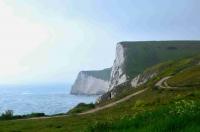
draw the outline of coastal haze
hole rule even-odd
[[[98,70],[111,67],[115,56],[116,43],[121,41],[152,40],[195,40],[199,39],[200,33],[200,20],[199,16],[200,8],[199,9],[200,2],[196,0],[175,0],[162,1],[158,0],[154,1],[150,0],[125,0],[117,2],[113,0],[108,1],[76,0],[58,0],[54,1],[44,0],[31,0],[27,1],[23,0],[0,0],[0,49],[0,83],[7,84],[42,83],[57,82],[71,84],[75,81],[78,72],[85,70]]]
[[[42,85],[8,85],[0,86],[1,91],[0,94],[0,113],[2,113],[6,111],[7,110],[12,110],[14,111],[14,115],[22,115],[29,114],[37,112],[41,113],[45,113],[47,115],[52,115],[56,114],[65,113],[81,102],[88,103],[94,103],[96,99],[99,96],[79,96],[71,95],[69,94],[70,90],[70,86],[69,85],[59,84],[55,85],[55,84],[44,84]]]
[[[175,1],[171,0],[166,1],[152,0],[126,0],[117,2],[113,0],[108,1],[104,0],[100,1],[84,0],[86,1],[76,0],[58,0],[54,1],[44,0],[31,0],[27,1],[23,0],[1,0],[0,3],[0,92],[0,113],[9,109],[14,110],[14,114],[26,114],[34,112],[43,112],[47,114],[56,114],[66,112],[71,108],[81,102],[89,103],[95,101],[98,96],[76,96],[70,95],[71,86],[75,81],[77,76],[80,71],[98,70],[111,67],[115,58],[116,44],[121,41],[154,40],[198,40],[200,35],[200,21],[199,14],[200,10],[199,6],[200,2],[196,0],[179,0]],[[107,86],[109,82],[107,81],[104,86]],[[109,88],[105,88],[104,93]]]

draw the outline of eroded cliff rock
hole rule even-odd
[[[116,53],[116,57],[114,61],[114,63],[112,69],[110,82],[109,87],[109,91],[113,89],[114,87],[123,83],[127,81],[127,76],[125,72],[124,71],[125,52],[125,49],[121,43],[119,43],[117,44]]]
[[[111,68],[97,71],[82,71],[79,73],[77,78],[71,90],[71,94],[82,95],[100,95],[106,93],[108,91],[109,85],[110,74]]]

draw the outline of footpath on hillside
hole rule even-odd
[[[163,78],[154,85],[160,89],[176,89],[179,87],[172,87],[168,85],[167,80],[171,78],[173,76],[168,76]]]
[[[78,115],[84,115],[94,113],[99,111],[102,110],[112,107],[118,104],[126,101],[133,97],[146,91],[149,88],[145,88],[145,89],[138,91],[119,100],[103,106],[95,108],[91,110],[77,114]],[[173,76],[168,76],[163,78],[155,84],[155,86],[160,88],[161,89],[173,89],[178,87],[172,87],[167,84],[166,80],[167,80]],[[31,118],[27,119],[18,119],[21,120],[30,120],[45,119],[53,118],[66,117],[70,115],[60,115],[58,116],[42,117]]]
[[[109,108],[123,102],[128,100],[133,97],[146,91],[147,89],[148,88],[141,90],[125,97],[119,100],[106,105],[101,107],[98,107],[94,109],[81,113],[77,114],[78,115],[84,115],[94,113],[99,111],[102,110]],[[43,117],[39,117],[24,119],[17,119],[20,120],[32,120],[45,119],[56,118],[63,117],[67,117],[70,115],[61,115],[57,116]]]
[[[135,96],[141,93],[142,93],[147,90],[147,88],[142,90],[141,90],[132,94],[125,97],[117,101],[116,101],[104,106],[95,108],[95,109],[90,110],[79,114],[77,115],[83,115],[87,114],[94,113],[101,110],[114,106],[122,102],[126,101]]]

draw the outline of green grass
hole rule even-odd
[[[111,122],[97,123],[89,128],[88,127],[88,131],[95,132],[104,132],[108,131],[123,132],[123,131],[130,132],[134,131],[137,132],[147,132],[145,131],[151,132],[155,132],[153,131],[159,132],[180,131],[188,131],[195,132],[200,131],[200,126],[199,128],[200,120],[200,100],[195,100],[187,99],[185,100],[180,100],[169,104],[169,105],[165,106],[161,106],[152,111],[147,111],[131,117],[125,117],[117,121]]]

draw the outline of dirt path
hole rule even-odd
[[[97,112],[98,111],[108,108],[109,108],[120,103],[130,99],[131,98],[141,93],[142,93],[147,90],[147,88],[142,90],[141,90],[125,97],[119,100],[104,106],[93,109],[79,114],[77,115],[83,115]],[[174,89],[178,87],[172,87],[168,85],[166,81],[173,76],[168,76],[163,78],[154,85],[163,89]]]
[[[68,117],[70,115],[60,115],[58,116],[50,116],[40,117],[36,117],[24,119],[15,119],[18,120],[39,120],[42,119],[40,120],[45,119],[58,118],[63,117]],[[15,120],[14,119],[14,121],[15,121]]]
[[[93,113],[109,108],[114,106],[118,104],[128,100],[133,97],[146,91],[147,89],[148,88],[141,90],[125,97],[119,100],[106,105],[101,107],[98,107],[94,109],[81,113],[80,113],[76,115],[84,115]],[[162,89],[166,89],[177,88],[175,87],[171,87],[167,84],[166,80],[167,80],[173,76],[168,76],[163,78],[154,85]],[[43,117],[38,117],[26,119],[18,119],[21,120],[31,120],[46,119],[55,118],[66,117],[70,115],[59,115],[61,116],[57,116]]]
[[[155,84],[156,87],[165,88],[166,88],[165,84],[163,87],[163,85],[166,81],[167,80],[172,77],[170,76],[168,76],[163,78]]]
[[[141,93],[142,93],[147,90],[147,88],[142,90],[141,90],[132,94],[125,97],[119,100],[104,106],[95,108],[96,109],[89,110],[89,111],[78,114],[79,115],[83,115],[97,112],[98,111],[109,108],[118,104],[122,102],[126,101],[135,96]]]
[[[101,107],[98,107],[94,109],[81,113],[80,113],[76,115],[84,115],[93,113],[109,108],[114,106],[118,104],[128,100],[133,97],[146,91],[147,89],[148,88],[141,90],[125,97],[119,100],[106,105]],[[163,78],[154,85],[162,89],[166,89],[177,88],[175,87],[171,87],[167,84],[166,80],[167,80],[173,76],[168,76]],[[21,120],[31,120],[46,119],[55,118],[66,117],[70,115],[59,115],[61,116],[57,116],[43,117],[38,117],[26,119],[18,119]]]
[[[173,76],[168,76],[163,78],[155,84],[155,86],[160,88],[161,89],[175,89],[178,87],[172,87],[168,85],[167,80],[171,78]]]

